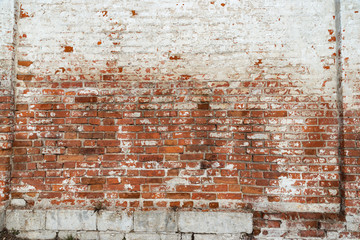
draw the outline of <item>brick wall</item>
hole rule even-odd
[[[14,30],[14,3],[10,0],[0,1],[0,126],[0,200],[0,205],[1,209],[6,203],[9,197],[9,189],[10,161],[12,153],[11,149],[13,137],[13,101],[14,101],[13,97],[12,82],[14,71],[13,61],[14,55],[14,42],[13,38]]]
[[[281,11],[275,2],[254,1],[220,3],[201,1],[197,3],[165,1],[140,4],[115,1],[108,5],[97,5],[90,1],[85,3],[21,1],[16,89],[17,99],[14,162],[12,188],[13,194],[35,204],[45,201],[71,206],[86,205],[105,197],[112,206],[137,207],[172,207],[232,208],[243,202],[277,203],[282,202],[337,206],[339,202],[338,192],[337,141],[336,79],[333,4],[323,1],[307,3],[321,12],[309,10],[292,1],[283,1]]]
[[[323,238],[356,237],[359,230],[358,152],[359,88],[357,81],[359,65],[356,42],[359,5],[356,0],[336,1],[320,0],[184,1],[66,1],[18,0],[16,4],[16,58],[12,66],[12,27],[6,32],[10,35],[0,45],[9,56],[3,66],[16,67],[16,77],[11,78],[11,69],[1,75],[8,83],[3,113],[11,114],[11,97],[15,96],[15,127],[11,132],[9,119],[4,118],[5,144],[14,135],[13,147],[3,151],[4,177],[7,172],[5,167],[12,155],[11,184],[12,208],[49,210],[58,209],[91,209],[101,206],[109,210],[194,210],[253,213],[255,236],[260,239],[283,238]],[[11,82],[14,86],[14,95],[11,94]]]
[[[359,165],[359,158],[360,154],[359,149],[360,138],[359,131],[359,123],[360,117],[359,110],[360,102],[359,93],[360,87],[358,79],[359,77],[359,61],[358,56],[359,51],[356,46],[356,42],[359,42],[359,32],[360,34],[359,19],[360,3],[356,1],[347,1],[347,4],[343,4],[341,9],[342,15],[341,21],[342,27],[342,61],[343,66],[342,77],[343,78],[342,83],[343,87],[341,88],[343,97],[344,132],[343,136],[344,154],[343,160],[344,168],[344,180],[345,210],[347,214],[347,220],[349,223],[350,230],[359,232],[359,222],[360,218],[359,199],[359,176],[360,172]],[[356,237],[360,238],[360,234],[358,233]]]

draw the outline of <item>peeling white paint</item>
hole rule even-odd
[[[299,189],[294,186],[294,184],[296,181],[295,179],[291,179],[286,177],[279,177],[279,186],[281,189],[281,193],[284,195],[290,195],[295,196],[293,195],[298,195],[300,191],[299,190]]]
[[[174,191],[176,190],[176,186],[179,185],[189,185],[191,184],[188,179],[177,177],[175,178],[174,178],[168,181],[166,181],[166,189],[169,191]]]

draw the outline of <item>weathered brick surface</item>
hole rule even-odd
[[[360,34],[359,17],[360,2],[348,0],[347,3],[342,5],[342,43],[343,47],[342,51],[343,69],[342,75],[343,79],[342,84],[343,84],[342,91],[343,96],[344,126],[344,168],[346,184],[345,187],[347,200],[346,204],[348,212],[354,214],[360,214],[359,209],[359,176],[360,178],[359,164],[358,160],[360,155],[359,149],[359,142],[360,138],[359,131],[359,123],[360,117],[359,112],[360,108],[359,93],[360,87],[358,79],[359,79],[359,67],[360,61],[357,54],[358,50],[354,43],[360,40],[359,32]]]
[[[27,199],[30,204],[39,205],[88,206],[105,198],[109,206],[158,208],[165,207],[193,207],[230,209],[247,202],[253,203],[294,202],[304,204],[328,204],[329,211],[336,211],[339,203],[337,150],[338,120],[336,100],[336,87],[334,2],[325,1],[305,1],[300,4],[293,1],[282,1],[281,8],[277,1],[246,1],[225,3],[202,1],[194,3],[168,1],[139,3],[114,1],[106,4],[81,3],[62,1],[49,2],[22,0],[18,29],[19,39],[16,87],[17,101],[12,190],[14,197]]]
[[[343,97],[342,108],[344,118],[343,123],[343,137],[342,141],[343,147],[343,156],[342,160],[344,176],[343,177],[344,199],[344,210],[347,215],[346,219],[348,232],[342,234],[344,237],[356,239],[360,238],[360,227],[359,223],[360,217],[360,203],[359,199],[360,193],[360,187],[359,182],[360,176],[359,159],[360,155],[359,148],[360,144],[359,125],[360,117],[359,113],[360,107],[359,92],[360,94],[359,75],[360,63],[358,49],[354,43],[360,41],[360,23],[359,18],[360,4],[358,1],[348,0],[341,6],[341,23],[342,27],[341,36],[342,55],[341,56],[343,72],[341,72],[342,82],[341,92]]]
[[[14,42],[13,38],[14,30],[14,2],[11,0],[0,1],[0,206],[2,207],[7,201],[9,193],[9,167],[11,155],[11,148],[13,136],[12,132],[13,118],[13,100],[14,102],[12,87],[12,80],[14,69],[13,62]]]
[[[129,239],[176,239],[180,237],[198,239],[247,238],[236,234],[243,232],[251,233],[259,239],[298,238],[330,239],[359,237],[359,130],[359,65],[358,49],[360,4],[357,0],[330,1],[326,0],[178,1],[169,0],[143,1],[84,1],[2,0],[0,4],[0,122],[0,204],[5,205],[9,194],[9,176],[11,172],[11,209],[47,209],[45,235],[55,231],[73,231],[84,239],[91,238],[91,231],[98,231],[96,238],[111,238],[112,234]],[[222,221],[233,215],[254,215],[254,221],[238,218],[225,226]],[[129,216],[119,211],[140,210]],[[190,235],[171,234],[179,230]],[[233,231],[240,224],[245,230]],[[88,209],[96,209],[92,216]],[[9,217],[16,218],[16,211]]]

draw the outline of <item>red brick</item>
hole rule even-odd
[[[287,112],[288,111],[266,111],[265,113],[265,117],[286,117],[288,115]]]
[[[82,178],[81,181],[82,184],[91,185],[101,184],[105,184],[106,180],[105,178]]]
[[[136,199],[140,198],[140,193],[119,193],[119,198],[122,199]]]
[[[73,47],[71,46],[64,46],[64,52],[73,52]]]
[[[229,111],[228,114],[229,117],[248,117],[250,116],[250,112],[248,111]]]
[[[159,150],[160,153],[183,153],[184,151],[183,147],[160,147]]]
[[[216,194],[206,193],[192,193],[192,199],[197,200],[205,199],[206,200],[215,200],[216,198]]]
[[[36,76],[32,75],[17,75],[17,79],[19,80],[26,81],[30,81]]]
[[[18,64],[19,66],[23,66],[28,67],[31,65],[32,65],[33,62],[31,61],[20,61],[19,59]]]
[[[191,197],[189,193],[166,193],[166,197],[170,199],[190,199]]]
[[[97,102],[97,97],[75,97],[75,102],[78,103],[92,103]]]

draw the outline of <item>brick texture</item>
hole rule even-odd
[[[87,206],[105,197],[111,206],[138,207],[173,207],[230,208],[246,202],[293,202],[305,204],[328,204],[332,207],[339,204],[337,151],[338,115],[336,106],[335,23],[333,16],[334,4],[327,1],[307,1],[301,4],[283,0],[279,11],[278,1],[247,1],[226,3],[201,1],[196,3],[167,1],[149,2],[145,4],[113,2],[99,6],[91,1],[84,3],[58,1],[47,3],[23,0],[21,4],[18,34],[19,38],[16,87],[17,100],[12,190],[13,194],[35,205],[46,202],[56,205]],[[305,10],[305,4],[309,7],[320,11]]]
[[[12,81],[14,70],[13,60],[14,56],[14,42],[13,38],[14,32],[14,3],[10,0],[5,0],[0,2],[0,208],[4,205],[9,197],[9,188],[10,162],[12,153],[11,149],[13,137],[13,119],[14,99],[12,87]]]
[[[253,234],[260,239],[285,238],[357,238],[359,229],[353,224],[359,215],[359,103],[359,61],[357,45],[359,33],[359,2],[354,0],[337,1],[317,0],[173,1],[138,1],[20,0],[16,2],[17,15],[13,13],[13,1],[8,0],[0,2],[0,67],[0,118],[1,124],[0,186],[3,205],[9,193],[8,177],[11,171],[10,198],[25,200],[27,209],[89,209],[101,203],[108,209],[178,210],[241,211],[254,213]],[[350,225],[346,225],[346,219],[352,219]]]
[[[345,210],[348,215],[360,216],[360,203],[359,199],[360,193],[360,187],[359,183],[360,175],[359,160],[360,154],[359,150],[360,142],[359,126],[360,116],[360,98],[359,71],[360,61],[357,54],[358,50],[354,44],[354,43],[360,39],[359,33],[360,33],[359,19],[360,3],[356,1],[347,1],[347,4],[343,4],[341,9],[342,15],[341,21],[342,27],[342,70],[342,82],[343,110],[344,119],[343,124],[343,150],[344,192],[346,209]],[[358,224],[358,231],[360,231]]]

